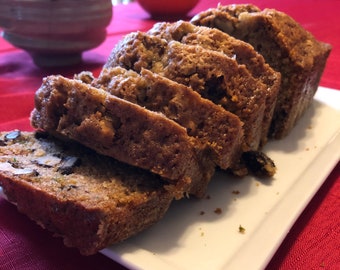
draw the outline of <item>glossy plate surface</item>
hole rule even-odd
[[[278,172],[273,180],[260,180],[253,177],[247,177],[243,179],[232,178],[224,173],[218,173],[211,182],[208,194],[210,199],[196,200],[182,200],[174,203],[163,220],[151,228],[121,244],[103,250],[102,253],[111,258],[132,269],[191,269],[260,269],[265,267],[298,217],[329,174],[340,158],[340,91],[333,90],[320,87],[315,97],[313,104],[288,137],[280,141],[272,141],[267,144],[264,150],[275,162],[278,168]],[[244,229],[244,233],[240,233],[240,226]]]
[[[288,137],[279,141],[272,141],[267,144],[264,150],[275,162],[278,168],[275,178],[271,180],[261,180],[250,176],[239,180],[221,172],[215,175],[210,185],[207,198],[200,200],[195,199],[176,201],[164,218],[158,224],[136,236],[120,244],[101,250],[103,254],[132,269],[194,270],[213,269],[263,269],[269,261],[295,221],[322,184],[338,161],[340,157],[340,91],[320,87],[312,105]]]

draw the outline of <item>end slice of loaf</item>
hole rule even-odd
[[[104,89],[114,95],[144,107],[152,111],[160,112],[185,128],[189,136],[196,138],[211,149],[211,158],[217,165],[223,169],[229,168],[231,164],[239,160],[240,150],[243,137],[242,123],[238,117],[210,101],[202,98],[199,94],[190,88],[145,69],[142,69],[140,74],[120,67],[103,69],[99,77],[91,82],[95,87]]]
[[[281,77],[280,73],[273,70],[265,61],[262,55],[256,52],[254,48],[249,44],[233,37],[221,31],[216,28],[212,28],[200,26],[196,26],[189,22],[183,21],[178,21],[174,23],[156,23],[152,29],[148,31],[149,34],[156,35],[169,41],[175,40],[185,44],[201,46],[204,48],[221,52],[230,57],[235,59],[239,65],[245,65],[253,77],[259,79],[262,83],[266,85],[266,107],[262,127],[261,146],[266,145],[270,125],[271,123],[277,98],[278,91],[280,86]]]
[[[251,44],[266,60],[275,70],[280,72],[282,80],[273,119],[270,130],[270,136],[277,139],[285,137],[295,125],[298,120],[309,106],[318,87],[326,62],[331,50],[331,45],[316,40],[312,34],[306,30],[296,21],[285,13],[271,9],[267,9],[261,10],[257,7],[253,5],[229,5],[225,6],[219,6],[215,9],[210,9],[199,14],[190,21],[194,24],[217,28],[235,37]]]
[[[206,155],[206,150],[198,140],[188,136],[186,130],[175,122],[169,119],[162,114],[150,111],[142,107],[117,97],[105,91],[91,86],[78,80],[74,80],[59,76],[51,76],[44,78],[43,83],[36,93],[35,98],[35,108],[31,115],[32,126],[39,129],[77,141],[101,154],[113,157],[122,162],[148,170],[168,180],[180,197],[185,193],[193,194],[199,197],[204,195],[208,183],[213,175],[215,166]]]
[[[63,238],[65,245],[69,247],[76,247],[84,255],[91,255],[108,246],[121,241],[149,227],[161,219],[166,212],[173,199],[173,193],[166,189],[167,184],[158,176],[141,169],[124,164],[105,156],[100,155],[89,149],[79,144],[61,141],[44,133],[37,133],[13,131],[13,132],[0,132],[0,184],[9,201],[15,204],[19,210],[44,228]]]
[[[167,78],[190,87],[204,98],[208,99],[240,117],[241,121],[244,122],[244,138],[243,151],[253,150],[257,150],[259,146],[262,132],[262,124],[264,115],[266,95],[266,86],[259,80],[254,78],[250,73],[245,66],[237,64],[236,60],[221,53],[216,51],[205,49],[200,46],[183,44],[173,40],[169,42],[159,37],[145,33],[139,32],[128,34],[114,49],[105,65],[105,68],[119,66],[139,72],[144,68],[150,70]]]

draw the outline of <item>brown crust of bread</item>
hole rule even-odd
[[[286,14],[272,9],[267,9],[261,10],[257,7],[253,5],[227,5],[208,10],[200,13],[190,21],[196,25],[202,25],[210,27],[215,27],[235,37],[251,44],[266,60],[271,67],[281,73],[281,87],[279,91],[273,118],[269,133],[270,137],[280,139],[288,135],[299,119],[310,105],[317,90],[326,62],[331,50],[331,46],[315,39],[313,35],[307,31],[293,19]]]
[[[45,78],[43,84],[36,93],[35,99],[36,105],[31,117],[32,125],[36,128],[64,136],[77,141],[93,149],[99,153],[110,156],[128,164],[148,170],[165,178],[171,183],[178,192],[178,197],[182,197],[184,193],[190,193],[199,197],[204,195],[208,183],[216,167],[206,154],[206,147],[201,145],[196,139],[188,136],[185,129],[162,114],[150,111],[142,107],[112,95],[105,91],[91,86],[80,81],[68,79],[61,76],[50,76]]]
[[[267,86],[266,89],[266,106],[262,126],[261,147],[266,144],[270,125],[273,117],[274,109],[276,104],[277,96],[281,81],[281,77],[280,73],[273,70],[265,61],[262,55],[256,52],[254,48],[249,44],[233,37],[215,28],[211,28],[202,26],[196,26],[191,23],[184,21],[178,21],[174,23],[157,23],[148,33],[165,39],[169,41],[175,40],[185,44],[200,46],[204,48],[221,52],[230,57],[235,59],[239,65],[245,65],[253,77],[258,79]]]
[[[266,86],[259,80],[254,78],[244,66],[237,64],[236,60],[216,51],[204,49],[200,46],[188,45],[173,41],[168,42],[164,39],[146,33],[136,32],[128,35],[114,48],[104,68],[119,66],[139,72],[144,68],[182,84],[189,86],[203,97],[208,99],[221,106],[240,117],[244,124],[244,134],[245,138],[243,146],[243,151],[254,149],[258,149],[260,143],[265,106]]]
[[[211,149],[211,153],[210,157],[217,165],[223,169],[229,168],[231,164],[240,158],[241,148],[241,144],[243,137],[242,123],[237,116],[225,110],[221,107],[206,99],[204,99],[197,93],[187,86],[175,82],[143,68],[141,74],[119,67],[103,69],[99,77],[92,82],[94,86],[108,91],[112,94],[121,98],[137,104],[150,110],[162,113],[167,117],[173,120],[185,128],[189,136],[196,138]]]

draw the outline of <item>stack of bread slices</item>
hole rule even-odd
[[[89,72],[84,71],[71,79],[56,75],[45,77],[35,96],[35,107],[31,115],[31,125],[37,129],[35,133],[15,131],[0,133],[0,183],[9,201],[15,203],[19,210],[45,228],[64,238],[65,245],[78,248],[83,255],[93,254],[108,245],[124,240],[157,222],[166,212],[172,200],[191,195],[202,199],[216,169],[226,170],[242,177],[252,171],[259,175],[272,176],[275,172],[275,164],[260,150],[271,138],[278,139],[285,137],[312,101],[331,48],[328,44],[319,42],[290,17],[275,10],[261,10],[252,5],[229,5],[207,10],[194,17],[191,22],[158,23],[147,32],[135,32],[127,35],[114,47],[99,76],[95,77]]]

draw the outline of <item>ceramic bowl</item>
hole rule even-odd
[[[82,52],[96,47],[102,43],[106,36],[106,27],[110,23],[112,16],[112,5],[111,0],[84,0],[80,1],[74,0],[18,0],[14,1],[10,0],[0,0],[0,26],[3,30],[2,37],[15,46],[23,49],[30,53],[35,63],[40,66],[59,66],[76,64],[81,61]]]

